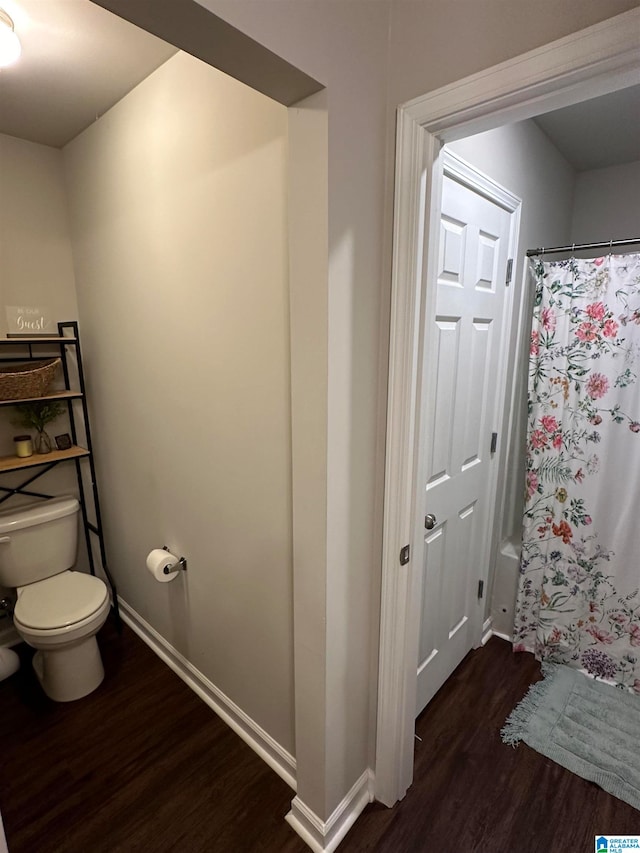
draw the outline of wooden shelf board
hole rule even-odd
[[[41,397],[36,397],[22,398],[15,400],[0,400],[0,406],[10,406],[21,405],[26,403],[61,400],[82,398],[82,394],[80,391],[76,391],[60,390]]]
[[[77,338],[73,337],[55,336],[45,337],[32,337],[0,338],[0,345],[10,344],[11,345],[30,345],[60,343],[77,343]]]
[[[55,450],[46,454],[38,454],[34,453],[31,457],[19,458],[15,456],[6,456],[0,457],[0,473],[2,473],[51,463],[55,463],[77,458],[88,456],[90,452],[86,449],[78,446],[73,446],[66,450]]]

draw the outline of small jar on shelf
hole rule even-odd
[[[33,443],[30,435],[20,435],[14,436],[15,454],[18,458],[26,458],[33,455]]]

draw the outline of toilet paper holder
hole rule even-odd
[[[170,564],[164,567],[163,572],[167,575],[175,571],[180,570],[187,571],[187,562],[186,558],[182,556],[178,560],[178,562],[174,564]],[[162,550],[170,552],[169,546],[164,545]]]

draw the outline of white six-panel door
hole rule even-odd
[[[506,274],[513,213],[446,169],[443,178],[435,299],[426,319],[425,386],[427,390],[422,435],[425,475],[420,513],[425,517],[416,713],[420,712],[478,639],[478,609],[484,610],[484,602],[478,600],[478,582],[487,575],[495,494],[495,467],[498,454],[491,451],[492,433],[498,429],[499,418],[502,332],[505,321]]]

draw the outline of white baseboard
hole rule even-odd
[[[492,623],[492,619],[490,616],[483,624],[481,645],[484,646],[493,635]]]
[[[0,814],[0,853],[8,853],[8,849],[5,835],[1,816]]]
[[[118,596],[122,619],[207,705],[249,745],[295,792],[296,789],[296,763],[295,758],[211,682],[132,608]]]
[[[323,822],[297,795],[293,800],[291,810],[284,818],[315,853],[333,853],[369,802],[373,802],[373,772],[368,768],[356,782],[327,820]]]
[[[492,633],[493,635],[510,643],[512,642],[512,637],[509,635],[505,633],[498,631],[494,630]]]
[[[493,620],[490,616],[483,624],[483,634],[481,644],[483,647],[493,635],[510,643],[512,642],[512,637],[505,633],[498,631],[493,628]]]

